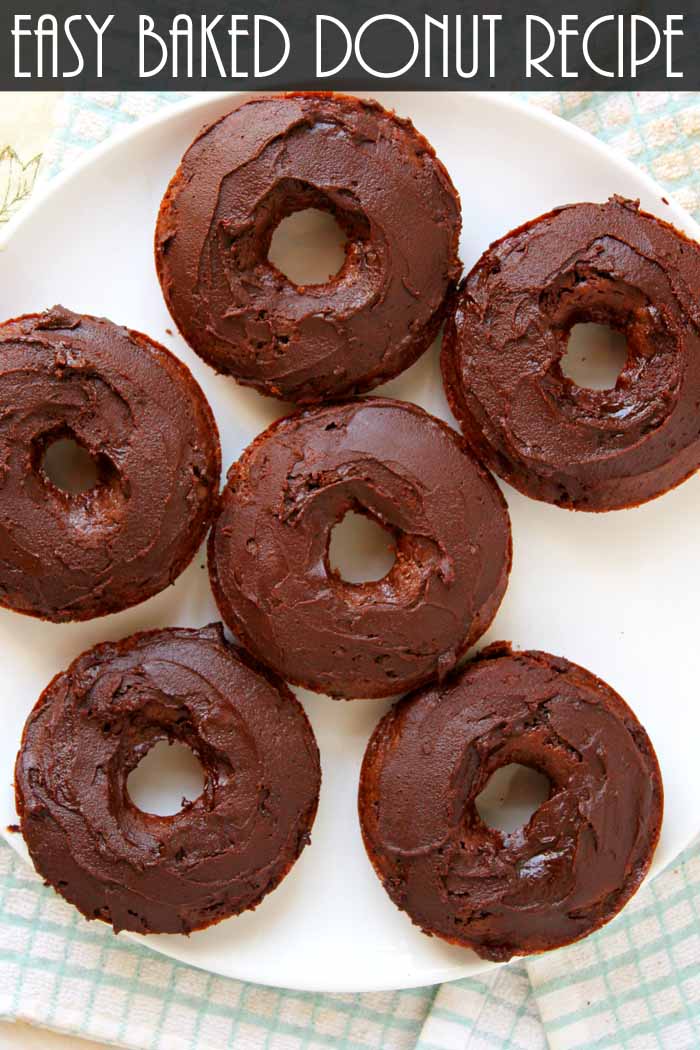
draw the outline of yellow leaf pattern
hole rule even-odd
[[[12,216],[16,210],[30,195],[35,184],[41,159],[41,154],[34,157],[24,165],[11,146],[6,146],[0,150],[0,224],[7,222]]]

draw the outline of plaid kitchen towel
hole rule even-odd
[[[168,960],[114,935],[102,924],[88,923],[50,889],[4,845],[0,843],[0,1018],[20,1020],[140,1050],[407,1050],[698,1050],[700,1043],[700,848],[698,842],[637,895],[622,915],[597,934],[572,947],[504,967],[477,978],[412,991],[350,995],[316,995],[262,987],[218,977]],[[184,96],[154,93],[84,94],[17,99],[17,105],[0,96],[0,223],[12,217],[31,193],[38,175],[45,180],[120,127]],[[530,100],[589,130],[651,172],[679,202],[700,219],[700,93],[572,94],[529,95]]]

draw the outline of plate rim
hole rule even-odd
[[[44,175],[28,202],[6,225],[0,233],[0,254],[8,248],[11,241],[45,204],[68,183],[84,176],[110,152],[130,145],[153,129],[179,120],[184,115],[206,109],[210,105],[257,95],[280,94],[285,92],[241,90],[194,93],[184,99],[165,104],[155,112],[117,129],[102,142],[86,149],[83,155],[51,177]],[[452,98],[479,102],[512,113],[555,130],[558,134],[615,163],[618,168],[635,179],[652,195],[668,206],[668,216],[662,220],[674,225],[681,224],[688,235],[700,242],[700,223],[647,172],[609,144],[568,120],[528,100],[500,91],[455,91],[433,92],[381,90],[378,94],[407,101],[409,114],[411,96],[436,94],[442,99]],[[454,974],[462,967],[446,964],[451,976],[440,974],[441,967],[432,966],[419,978],[405,976],[399,983],[382,981],[357,986],[334,980],[326,981],[320,993],[317,985],[299,976],[289,990],[322,994],[359,994],[426,987],[492,972],[508,963],[474,959],[471,952],[469,970]],[[258,974],[252,977],[212,970],[206,963],[184,958],[173,950],[166,935],[156,938],[123,931],[116,937],[155,952],[180,965],[190,966],[231,979],[279,988],[275,981]],[[0,835],[22,862],[32,867],[23,839],[1,824]],[[643,881],[642,887],[656,877],[683,852],[699,829],[691,837],[652,868]],[[373,92],[337,92],[367,98],[375,97]]]

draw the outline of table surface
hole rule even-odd
[[[24,1024],[20,1022],[14,1023],[0,1022],[0,1050],[110,1050],[105,1044],[89,1041],[75,1036],[60,1035],[49,1030]]]

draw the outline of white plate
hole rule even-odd
[[[700,476],[642,509],[598,515],[574,514],[528,500],[508,488],[515,544],[514,568],[507,596],[486,641],[500,638],[565,655],[599,674],[623,694],[649,730],[660,759],[666,785],[666,817],[654,871],[672,859],[698,830],[697,806],[700,784],[696,745],[700,724],[700,647],[697,641],[697,596],[700,589]],[[282,885],[255,911],[192,936],[150,936],[144,943],[169,956],[232,977],[298,989],[356,991],[425,985],[474,974],[488,966],[471,954],[422,935],[385,895],[363,852],[356,813],[357,776],[365,742],[387,702],[337,703],[299,691],[319,739],[324,777],[313,841]],[[200,127],[227,109],[226,97],[205,95],[168,111],[96,151],[27,208],[0,259],[0,315],[5,318],[59,303],[141,329],[185,359],[209,397],[221,429],[225,467],[281,410],[281,406],[212,373],[177,336],[162,299],[152,261],[152,233],[160,198],[183,152]],[[680,208],[662,203],[662,191],[642,173],[583,132],[540,111],[498,95],[404,93],[379,95],[380,102],[410,117],[435,146],[461,193],[464,219],[462,257],[468,269],[490,241],[524,221],[564,202],[605,199],[614,192],[641,199],[642,205],[698,237],[700,229]],[[50,677],[91,644],[159,625],[201,625],[217,617],[201,555],[172,588],[136,609],[83,625],[50,626],[9,612],[0,612],[4,730],[0,739],[2,827],[15,819],[11,782],[13,763],[25,717]],[[448,419],[434,350],[385,389]],[[15,833],[7,841],[22,853],[22,840]]]

